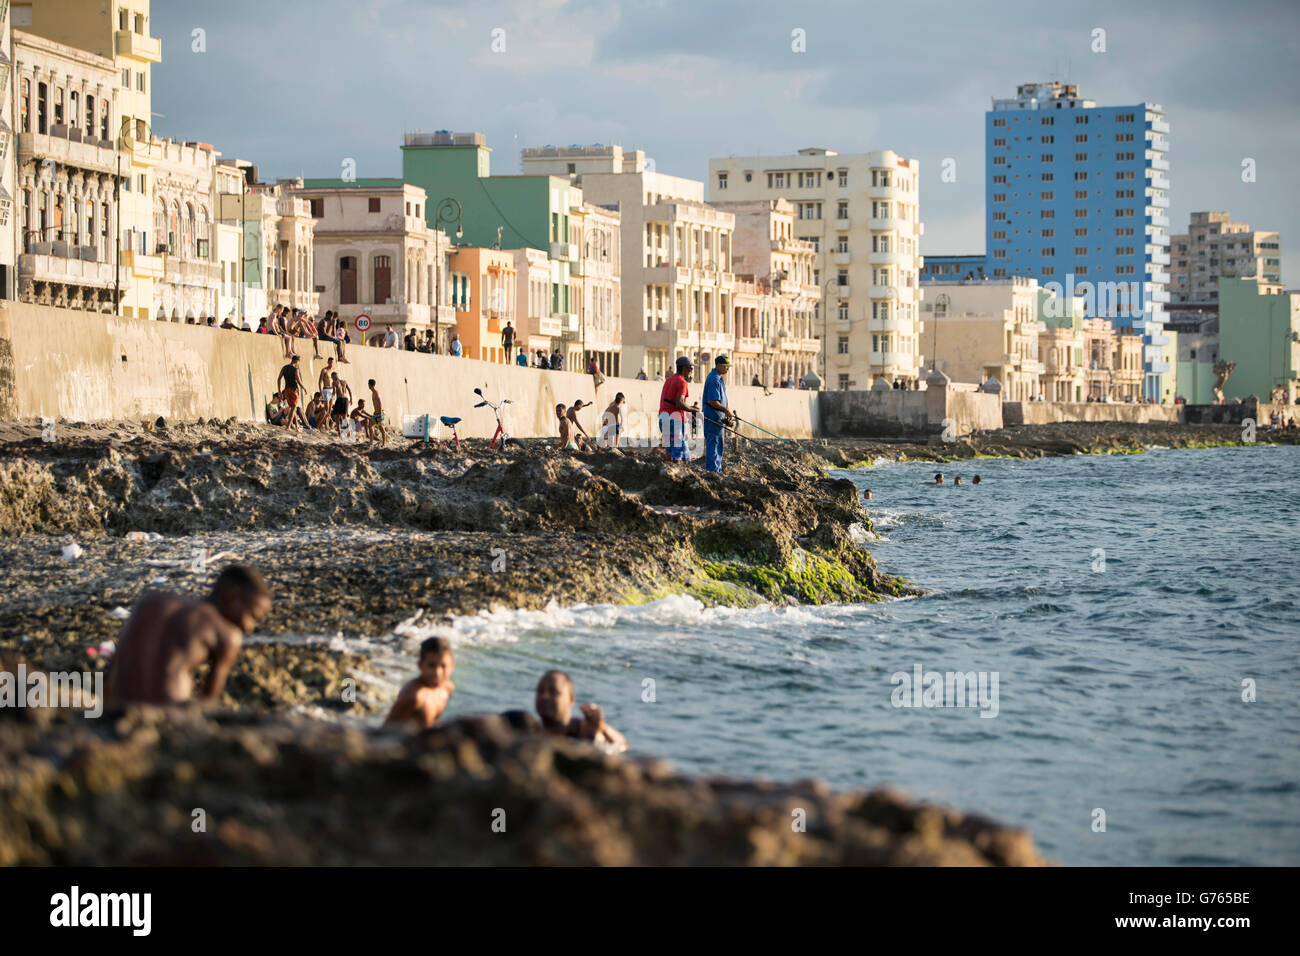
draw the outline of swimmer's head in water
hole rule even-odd
[[[961,476],[957,476],[954,480],[954,484],[956,485],[960,485],[962,484],[962,480]]]
[[[943,473],[935,473],[934,480],[936,484],[943,482],[944,478]]]
[[[981,484],[981,476],[976,474],[973,478],[973,484]]]
[[[449,679],[454,669],[454,660],[451,643],[445,638],[439,637],[431,637],[422,642],[419,651],[419,668],[421,681],[429,686],[436,686]]]
[[[271,604],[269,588],[260,572],[248,565],[230,565],[221,572],[214,585],[210,601],[224,617],[247,633],[253,632],[269,613]]]
[[[553,726],[560,725],[567,725],[570,719],[575,698],[573,682],[565,672],[557,670],[550,670],[543,675],[537,686],[535,698],[536,709],[544,724]]]

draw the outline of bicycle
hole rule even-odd
[[[512,403],[508,398],[503,398],[500,403],[495,404],[486,399],[479,387],[473,390],[482,400],[473,407],[475,408],[488,407],[492,409],[496,417],[497,426],[489,446],[489,450],[495,448],[498,438],[500,438],[501,450],[505,451],[507,443],[514,442],[517,446],[518,440],[510,437],[506,431],[502,419],[501,410],[504,405]]]

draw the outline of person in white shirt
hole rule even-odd
[[[387,331],[384,340],[383,347],[386,348],[396,349],[398,347],[399,337],[391,325],[386,326]]]

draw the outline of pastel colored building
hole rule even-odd
[[[734,217],[704,204],[704,183],[663,174],[649,168],[643,150],[625,151],[618,145],[526,148],[521,152],[524,172],[568,177],[588,202],[620,209],[621,371],[629,377],[643,370],[649,378],[671,374],[677,357],[711,355],[728,350],[734,342],[731,313],[734,282],[730,262]]]
[[[1249,224],[1232,222],[1228,212],[1192,212],[1187,232],[1172,236],[1171,302],[1178,305],[1214,303],[1217,299],[1219,278],[1257,278],[1267,283],[1281,283],[1280,238],[1277,231],[1252,231]]]
[[[1104,317],[1118,326],[1132,326],[1144,335],[1144,395],[1157,401],[1167,390],[1161,379],[1173,369],[1163,356],[1167,340],[1161,336],[1164,305],[1169,301],[1168,126],[1162,106],[1150,103],[1105,108],[1079,96],[1076,86],[1055,82],[1021,84],[1013,98],[995,99],[986,116],[986,267],[991,277],[1029,276],[1064,290],[1091,288],[1087,317]]]
[[[784,198],[794,206],[795,239],[811,243],[818,257],[813,283],[823,289],[823,299],[814,309],[815,334],[823,339],[821,378],[827,388],[868,389],[875,381],[917,387],[923,372],[920,268],[920,239],[925,229],[919,215],[919,162],[889,150],[843,155],[833,149],[805,148],[791,155],[712,158],[709,162],[709,199],[721,202]]]
[[[546,252],[550,263],[549,294],[551,314],[565,333],[579,333],[578,303],[571,280],[573,262],[579,258],[579,248],[573,237],[571,214],[582,206],[583,193],[572,186],[567,176],[535,175],[491,175],[490,150],[482,133],[407,133],[402,148],[402,180],[425,189],[428,199],[424,216],[431,227],[436,226],[437,212],[445,198],[461,214],[457,224],[467,246],[501,250],[532,248]]]
[[[364,313],[372,321],[366,340],[379,345],[390,325],[402,336],[415,330],[421,342],[431,329],[442,351],[458,324],[446,285],[451,251],[446,234],[429,228],[425,219],[427,196],[423,189],[396,179],[313,179],[290,185],[290,194],[306,203],[314,223],[312,273],[320,309],[336,312],[355,327],[355,319]]]
[[[113,169],[116,174],[116,147],[123,149],[120,213],[113,203],[112,261],[128,271],[130,282],[121,282],[120,301],[112,306],[124,315],[146,318],[153,316],[158,295],[154,282],[164,279],[166,266],[158,250],[160,243],[155,233],[154,170],[165,156],[158,146],[152,125],[152,67],[162,60],[161,41],[150,34],[150,0],[40,0],[12,3],[10,13],[15,28],[87,52],[111,62],[111,78],[79,90],[79,112],[87,113],[93,98],[95,133],[80,124],[81,144],[106,143],[113,152]],[[56,77],[31,77],[31,96],[36,103],[42,81],[55,96]],[[68,88],[66,106],[69,111],[62,126],[71,131],[71,92]],[[22,96],[21,77],[17,95]]]
[[[1224,387],[1225,399],[1244,398],[1254,395],[1263,401],[1273,400],[1293,404],[1297,401],[1297,378],[1300,367],[1300,292],[1284,292],[1280,285],[1242,278],[1220,278],[1218,285],[1219,319],[1219,354],[1221,359],[1236,364]]]
[[[603,206],[584,201],[580,208],[574,210],[575,227],[574,238],[579,254],[570,266],[575,300],[578,304],[579,329],[567,345],[570,369],[586,369],[588,361],[594,361],[602,373],[609,376],[621,375],[622,330],[621,311],[621,216],[618,206]]]
[[[1037,317],[1039,325],[1038,340],[1038,352],[1042,367],[1039,391],[1046,402],[1085,402],[1088,397],[1088,381],[1084,325],[1085,321],[1083,300],[1076,297],[1065,303],[1051,290],[1039,287]]]
[[[13,31],[14,76],[17,91],[16,140],[16,223],[20,244],[17,259],[17,297],[24,301],[69,308],[113,312],[115,297],[132,288],[130,269],[117,267],[117,189],[128,173],[118,175],[113,92],[116,75],[112,59],[20,30]]]
[[[955,382],[982,384],[993,378],[998,382],[1003,401],[1032,401],[1038,396],[1043,367],[1039,359],[1038,344],[1039,285],[1035,280],[1025,277],[1010,277],[1001,279],[928,283],[925,305],[931,350],[936,367]]]
[[[507,322],[517,327],[517,275],[514,251],[469,246],[455,248],[451,258],[451,270],[465,281],[458,295],[454,296],[456,312],[456,330],[459,335],[463,357],[501,364],[507,361],[500,336]]]
[[[735,216],[732,265],[737,284],[733,301],[735,337],[732,349],[733,381],[750,383],[756,378],[763,384],[798,383],[824,365],[823,340],[816,335],[816,311],[823,293],[815,281],[818,254],[812,242],[796,239],[793,204],[780,198],[737,202],[714,202],[709,204]]]

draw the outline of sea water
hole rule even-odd
[[[632,607],[594,606],[486,613],[459,619],[452,628],[412,628],[370,647],[396,680],[413,672],[409,656],[420,637],[447,633],[457,646],[456,692],[448,716],[530,707],[537,677],[552,666],[571,673],[581,701],[597,701],[638,752],[664,757],[686,772],[788,780],[817,777],[840,789],[893,785],[919,797],[1029,828],[1046,855],[1066,864],[1300,864],[1300,577],[1297,573],[1300,447],[1261,447],[1028,460],[890,464],[838,474],[875,493],[868,505],[880,539],[867,544],[882,568],[924,588],[924,596],[872,605],[707,609],[685,596]],[[952,674],[971,676],[971,692],[956,707]],[[965,480],[962,487],[925,485],[939,469]],[[927,702],[921,690],[933,674],[941,685]]]

